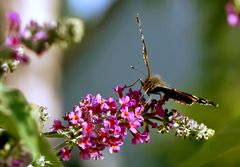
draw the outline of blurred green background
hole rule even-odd
[[[112,88],[116,85],[121,85],[131,83],[140,77],[145,78],[129,68],[131,64],[145,72],[145,68],[141,54],[141,43],[135,19],[136,13],[140,14],[142,21],[145,38],[149,55],[152,72],[160,74],[165,81],[169,84],[179,89],[214,101],[220,104],[218,108],[197,105],[189,106],[183,106],[179,104],[172,103],[167,107],[176,109],[216,130],[215,136],[207,142],[188,141],[174,137],[174,133],[161,135],[152,130],[152,138],[150,144],[131,145],[129,137],[119,154],[111,155],[106,151],[104,160],[100,162],[83,162],[82,166],[136,166],[140,167],[151,166],[167,167],[176,166],[240,166],[240,133],[239,103],[240,95],[240,29],[229,27],[226,21],[226,16],[224,8],[227,1],[210,1],[204,0],[200,1],[184,0],[146,0],[112,1],[102,0],[102,5],[106,3],[102,10],[92,10],[90,4],[88,12],[82,13],[80,1],[74,0],[67,2],[68,8],[64,8],[64,15],[79,15],[86,21],[87,27],[83,41],[78,45],[65,52],[63,88],[65,111],[69,111],[79,98],[90,92],[94,94],[100,93],[105,97],[115,95]],[[74,162],[68,165],[72,166]]]

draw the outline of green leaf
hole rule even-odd
[[[25,98],[18,90],[10,89],[9,89],[5,87],[1,87],[0,90],[0,97],[1,107],[6,109],[4,113],[8,115],[8,118],[12,121],[10,122],[5,122],[4,126],[7,130],[11,132],[11,134],[17,137],[20,137],[30,149],[33,153],[33,154],[37,154],[39,151],[38,144],[38,138],[35,137],[39,135],[38,129],[35,122],[30,115],[31,109],[27,102]]]
[[[208,164],[212,164],[209,166],[213,166],[213,163],[220,160],[224,162],[227,162],[230,158],[231,160],[232,161],[239,162],[240,146],[240,129],[239,131],[240,123],[240,117],[237,117],[228,124],[221,130],[217,131],[216,135],[208,142],[195,154],[182,164],[181,165],[182,167],[187,166],[192,166],[194,163],[194,166],[208,166]],[[234,154],[230,154],[233,153],[234,151]]]
[[[7,129],[8,133],[10,133],[12,136],[19,137],[19,133],[16,131],[17,127],[16,121],[15,117],[12,117],[12,115],[10,111],[1,104],[0,107],[0,127],[2,127],[6,129]]]
[[[11,135],[24,142],[24,143],[28,148],[34,159],[42,155],[46,157],[46,159],[54,164],[54,166],[61,166],[61,164],[56,156],[56,154],[52,152],[50,147],[46,140],[41,136],[36,123],[31,115],[32,111],[37,109],[32,107],[27,101],[21,92],[15,89],[11,89],[0,85],[0,126],[8,131]]]
[[[55,166],[59,167],[62,166],[61,162],[59,160],[56,156],[56,155],[57,154],[52,151],[50,150],[52,150],[46,139],[42,137],[40,137],[39,140],[40,153],[45,156],[47,160],[51,162],[51,164],[55,164],[52,166],[56,167]]]

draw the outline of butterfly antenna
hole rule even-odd
[[[150,69],[148,57],[147,52],[145,41],[141,25],[141,21],[139,17],[139,13],[138,15],[137,13],[136,20],[138,24],[139,31],[141,36],[141,40],[143,45],[143,51],[142,49],[143,58],[147,68],[147,79],[151,78],[150,77]]]
[[[130,66],[131,68],[132,69],[136,71],[140,74],[146,76],[146,74],[140,70],[134,67],[135,66]]]
[[[140,77],[139,79],[138,79],[133,83],[130,85],[126,87],[128,88],[133,86],[138,82],[140,82],[142,86],[143,82]],[[139,73],[143,75],[145,75],[143,72],[138,69],[137,69],[133,66],[129,66],[134,70],[135,70]]]

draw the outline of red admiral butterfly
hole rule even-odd
[[[174,88],[169,87],[165,82],[161,81],[160,77],[157,75],[152,76],[150,72],[150,68],[146,46],[144,37],[141,26],[141,22],[138,15],[137,15],[136,19],[138,24],[139,30],[141,36],[141,40],[143,45],[143,49],[142,52],[144,61],[146,65],[147,71],[147,75],[146,79],[142,82],[142,86],[148,95],[151,94],[160,94],[161,92],[165,94],[168,98],[172,99],[177,102],[190,105],[194,103],[195,102],[205,105],[209,105],[217,107],[219,105],[209,100],[208,100],[183,92]]]

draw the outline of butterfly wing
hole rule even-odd
[[[219,105],[211,101],[201,98],[198,97],[181,91],[170,87],[164,86],[156,86],[152,91],[152,93],[158,93],[162,92],[168,97],[172,99],[177,102],[190,105],[194,103],[195,102],[205,105],[209,105],[217,107]]]

